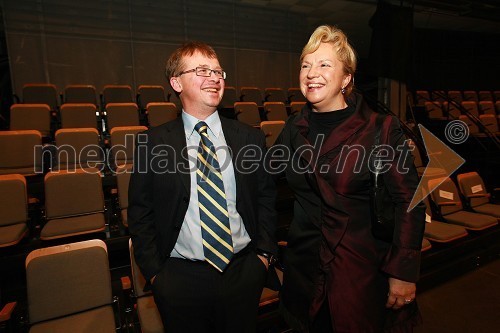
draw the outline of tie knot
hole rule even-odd
[[[201,135],[207,133],[208,126],[205,122],[201,121],[195,125],[195,130]]]

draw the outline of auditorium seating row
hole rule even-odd
[[[121,276],[119,289],[113,286],[109,262],[108,247],[104,241],[97,239],[92,239],[84,241],[69,243],[34,250],[29,253],[26,259],[27,321],[23,323],[30,332],[74,332],[77,327],[79,332],[114,332],[123,330],[127,332],[160,333],[165,331],[151,291],[145,289],[146,281],[136,263],[132,244],[129,239],[130,270],[131,276]],[[259,310],[268,307],[272,304],[277,305],[279,298],[278,292],[265,288],[260,296]],[[17,302],[11,302],[2,309],[2,318],[11,318]],[[275,268],[279,278],[282,280],[282,270]],[[138,317],[140,328],[135,324]]]
[[[96,111],[95,105],[86,103],[70,103],[62,105],[59,112],[60,126],[51,120],[51,112],[49,106],[45,104],[15,104],[11,106],[10,125],[10,130],[38,130],[50,142],[53,138],[52,133],[60,129],[83,128],[94,128],[107,135],[116,127],[131,126],[145,126],[154,127],[174,119],[180,114],[174,103],[166,102],[151,102],[146,105],[146,114],[142,118],[136,103],[109,103],[102,114]],[[220,111],[223,115],[233,118],[258,128],[261,121],[273,121],[280,120],[285,121],[291,113],[295,113],[301,110],[306,102],[293,102],[290,107],[280,102],[266,102],[260,109],[255,102],[235,102],[231,111],[225,109]]]
[[[148,103],[155,102],[173,102],[179,107],[179,100],[173,91],[169,87],[167,95],[163,86],[159,85],[140,85],[137,89],[136,95],[134,96],[132,89],[129,85],[105,85],[98,101],[96,89],[93,85],[70,85],[66,86],[63,92],[59,93],[57,88],[54,84],[42,83],[28,83],[23,86],[22,91],[22,98],[15,95],[16,102],[26,104],[47,104],[51,110],[56,111],[60,105],[68,103],[88,103],[105,110],[108,103],[136,103],[141,110],[145,110]],[[299,88],[290,88],[286,91],[281,88],[265,88],[263,92],[259,87],[241,87],[238,94],[236,87],[226,86],[220,108],[232,107],[235,102],[253,102],[260,106],[265,102],[281,102],[288,105],[290,103],[296,101],[306,101]]]
[[[82,169],[77,167],[75,170],[63,170],[47,172],[44,177],[45,198],[44,203],[44,220],[40,229],[39,239],[44,240],[49,240],[85,234],[104,232],[106,223],[105,213],[106,211],[101,172],[95,168]],[[460,174],[457,178],[460,189],[460,194],[450,179],[445,179],[437,171],[429,182],[429,188],[433,188],[437,181],[439,186],[432,194],[432,202],[436,204],[438,216],[448,222],[454,224],[458,224],[470,230],[480,230],[495,225],[497,220],[500,216],[499,205],[493,205],[489,203],[490,196],[487,192],[483,182],[477,173]],[[1,232],[0,247],[15,245],[28,233],[28,205],[29,201],[25,176],[18,174],[0,175],[0,203],[3,213],[0,217]],[[124,227],[127,227],[128,185],[130,178],[131,164],[122,163],[115,170],[115,174],[107,177],[115,177],[117,201],[116,207],[108,207],[111,213],[116,214]],[[483,217],[477,214],[493,215],[494,219]],[[468,207],[473,213],[463,211],[463,207]],[[463,197],[465,205],[461,202]]]
[[[425,90],[417,90],[414,94],[410,94],[409,97],[413,99],[413,104],[417,106],[424,106],[425,102],[429,102],[436,101],[442,103],[446,101],[453,101],[459,103],[466,101],[478,102],[485,101],[492,101],[490,102],[500,101],[500,91],[483,91],[465,90],[467,91],[452,90],[448,91],[440,90],[429,91]]]
[[[458,119],[460,115],[469,114],[478,117],[481,115],[487,115],[487,114],[495,116],[500,115],[500,100],[494,103],[490,101],[482,101],[478,103],[473,101],[465,101],[458,103],[454,103],[434,101],[430,102],[425,102],[424,105],[430,119]]]

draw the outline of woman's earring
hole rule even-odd
[[[342,94],[345,94],[346,90],[345,88],[342,88],[341,91]]]

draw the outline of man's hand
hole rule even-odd
[[[267,258],[264,257],[260,255],[257,255],[261,261],[262,261],[266,268],[267,271],[269,267],[269,263],[267,259]]]
[[[391,308],[396,310],[407,304],[411,303],[415,299],[416,287],[415,283],[404,281],[394,278],[389,278],[389,290],[388,299],[386,305],[387,308]]]

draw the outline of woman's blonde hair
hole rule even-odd
[[[327,25],[322,25],[315,29],[315,30],[304,47],[300,59],[301,64],[305,55],[315,52],[320,47],[321,43],[330,43],[336,53],[339,60],[343,65],[345,74],[351,74],[351,79],[349,83],[345,88],[345,96],[347,96],[351,93],[354,86],[354,75],[356,68],[357,61],[355,52],[353,48],[349,43],[346,36],[343,31],[333,26]]]

